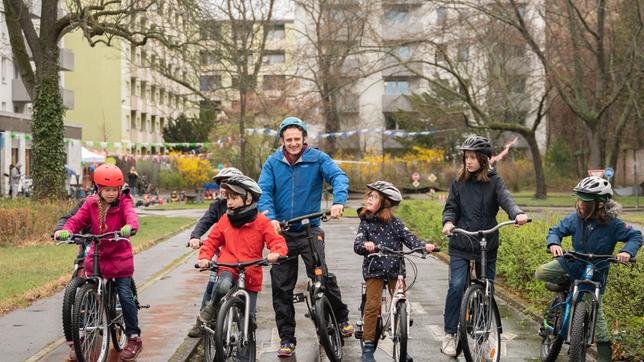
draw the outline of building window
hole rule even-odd
[[[388,95],[409,95],[411,94],[409,81],[405,80],[384,80],[385,94]]]
[[[285,51],[281,50],[276,50],[278,51],[267,51],[263,58],[263,63],[266,64],[281,64],[285,62]]]
[[[7,58],[3,56],[1,60],[1,77],[2,83],[6,83],[7,73]]]
[[[460,45],[458,48],[458,52],[457,61],[460,62],[468,62],[470,59],[469,46],[467,45]]]
[[[396,54],[398,58],[404,61],[406,61],[410,59],[411,57],[411,51],[409,47],[407,46],[401,46],[396,49]]]
[[[131,123],[130,116],[131,115],[126,115],[126,121],[125,130],[128,131],[129,131],[131,126],[130,121]]]
[[[520,94],[524,94],[526,89],[526,77],[524,76],[519,76],[513,81],[512,86],[512,92],[515,93]]]
[[[6,109],[7,103],[3,101],[1,107],[2,107],[1,109],[3,112],[7,110]]]
[[[240,85],[239,81],[239,77],[237,76],[233,76],[231,79],[231,88],[236,89],[238,89]]]
[[[438,62],[442,62],[447,60],[447,44],[437,44],[436,46],[435,61]]]
[[[385,24],[392,26],[402,25],[409,23],[409,11],[405,9],[390,9],[385,12],[384,16]]]
[[[200,26],[200,34],[202,39],[205,40],[213,40],[219,38],[221,29],[219,24],[217,24],[211,21],[206,21],[208,22],[203,22]]]
[[[389,114],[386,114],[385,117],[385,129],[390,130],[397,130],[399,129],[399,125],[396,119],[393,115]]]
[[[214,53],[210,51],[200,51],[200,55],[201,63],[202,66],[211,65],[216,63],[216,57]]]
[[[285,75],[265,75],[263,78],[263,89],[266,90],[278,90],[283,89],[284,84],[286,79]]]
[[[267,35],[267,39],[275,41],[276,40],[283,40],[285,37],[285,24],[273,24],[268,27]]]
[[[221,76],[219,75],[202,75],[204,76],[200,76],[200,91],[205,92],[215,90],[221,88]]]
[[[443,27],[447,26],[447,21],[448,17],[447,10],[445,7],[439,7],[437,10],[437,18],[436,22],[438,26]]]

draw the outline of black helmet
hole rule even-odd
[[[250,177],[243,175],[233,175],[221,183],[222,187],[230,190],[236,193],[244,196],[247,192],[251,194],[253,198],[253,201],[257,201],[262,193],[262,191],[258,184],[252,179]]]
[[[472,151],[479,152],[483,153],[489,157],[493,156],[492,155],[492,146],[490,142],[487,138],[479,136],[469,136],[463,143],[459,148],[463,151]]]
[[[400,191],[391,183],[386,181],[376,181],[376,182],[368,184],[367,185],[368,188],[379,192],[383,194],[386,198],[390,200],[394,206],[399,204],[402,199],[402,195]]]

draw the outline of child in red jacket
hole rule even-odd
[[[256,203],[262,192],[257,183],[249,177],[241,175],[231,177],[222,183],[221,187],[226,190],[227,210],[225,214],[214,227],[200,249],[198,263],[201,268],[207,267],[215,252],[219,249],[217,262],[230,263],[249,261],[262,258],[264,245],[270,250],[267,258],[269,262],[276,262],[279,256],[286,256],[288,249],[284,238],[276,232],[268,218],[258,212]],[[219,269],[217,283],[213,288],[213,294],[208,305],[200,312],[200,319],[204,322],[209,322],[216,311],[219,301],[232,286],[237,277],[237,270],[223,267]],[[247,269],[246,278],[246,288],[250,296],[250,314],[255,315],[257,293],[261,290],[263,273],[260,267]]]
[[[76,214],[69,218],[61,230],[56,231],[54,235],[57,240],[68,240],[72,234],[89,227],[92,234],[101,234],[118,230],[123,237],[128,237],[138,230],[138,221],[130,195],[121,192],[124,184],[124,178],[120,169],[114,165],[104,164],[95,169],[94,180],[99,192],[86,200]],[[126,361],[134,360],[142,349],[137,311],[131,287],[131,280],[134,270],[134,261],[131,243],[127,240],[113,241],[101,241],[99,245],[101,274],[105,278],[115,280],[126,326],[125,332],[128,337],[128,342],[120,356],[121,360]],[[93,263],[94,245],[92,245],[85,260],[85,271],[89,276],[93,270]],[[73,346],[72,346],[69,360],[76,361]]]

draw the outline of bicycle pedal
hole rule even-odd
[[[311,318],[311,317],[310,313],[307,312],[303,315],[307,318]]]
[[[362,339],[363,335],[363,331],[355,331],[354,335],[356,339]]]
[[[139,304],[138,309],[148,309],[150,308],[150,304],[145,304],[147,305],[140,305]]]
[[[410,327],[413,326],[414,320],[412,319],[409,320],[409,325]]]
[[[299,303],[305,301],[305,297],[304,293],[295,293],[297,294],[293,294],[293,303]]]

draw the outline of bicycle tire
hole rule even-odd
[[[106,291],[107,299],[107,311],[110,334],[112,342],[116,351],[122,351],[127,342],[127,336],[125,332],[126,327],[125,324],[122,308],[117,308],[118,304],[120,306],[118,293],[114,284],[111,280],[107,286]]]
[[[564,338],[559,335],[562,327],[565,308],[565,305],[560,305],[562,302],[562,298],[560,294],[557,294],[553,299],[549,305],[549,307],[544,314],[544,324],[541,328],[540,333],[542,337],[540,348],[540,354],[542,362],[555,362],[561,350],[563,344]]]
[[[586,359],[587,344],[586,343],[590,329],[589,322],[590,324],[590,309],[587,301],[581,299],[576,303],[574,313],[571,320],[570,337],[569,360],[577,362],[584,362]]]
[[[104,307],[104,302],[98,294],[97,285],[94,283],[85,283],[79,290],[76,296],[73,310],[74,312],[72,321],[73,339],[77,361],[82,362],[104,362],[107,358],[109,351],[109,336],[107,316]]]
[[[500,317],[493,297],[490,298],[489,305],[487,305],[483,286],[479,284],[473,284],[466,291],[461,306],[459,322],[460,343],[466,361],[488,361],[495,362],[499,361],[500,355]]]
[[[405,302],[400,300],[397,304],[394,320],[393,347],[394,360],[397,362],[407,362],[408,323],[408,316]]]
[[[219,362],[223,362],[232,357],[240,358],[246,348],[248,355],[244,359],[248,358],[254,360],[255,356],[255,340],[243,341],[243,319],[245,308],[245,302],[239,297],[231,297],[224,302],[221,306],[218,313],[215,334],[215,361]],[[228,344],[226,338],[230,331],[232,344]],[[244,341],[248,345],[244,349]],[[229,327],[229,322],[232,330]]]
[[[78,289],[82,286],[85,281],[84,278],[77,277],[73,277],[67,284],[64,293],[63,297],[62,310],[62,318],[64,334],[67,341],[73,341],[72,333],[72,329],[73,307],[75,299]]]
[[[202,332],[202,344],[204,351],[204,362],[211,362],[215,361],[216,351],[215,334],[209,331],[204,329]],[[216,330],[216,322],[209,325],[212,330]]]
[[[338,324],[331,305],[326,296],[323,296],[315,301],[315,307],[314,316],[316,320],[316,327],[320,343],[324,349],[328,359],[332,362],[341,362],[343,354],[342,347],[343,343]]]

